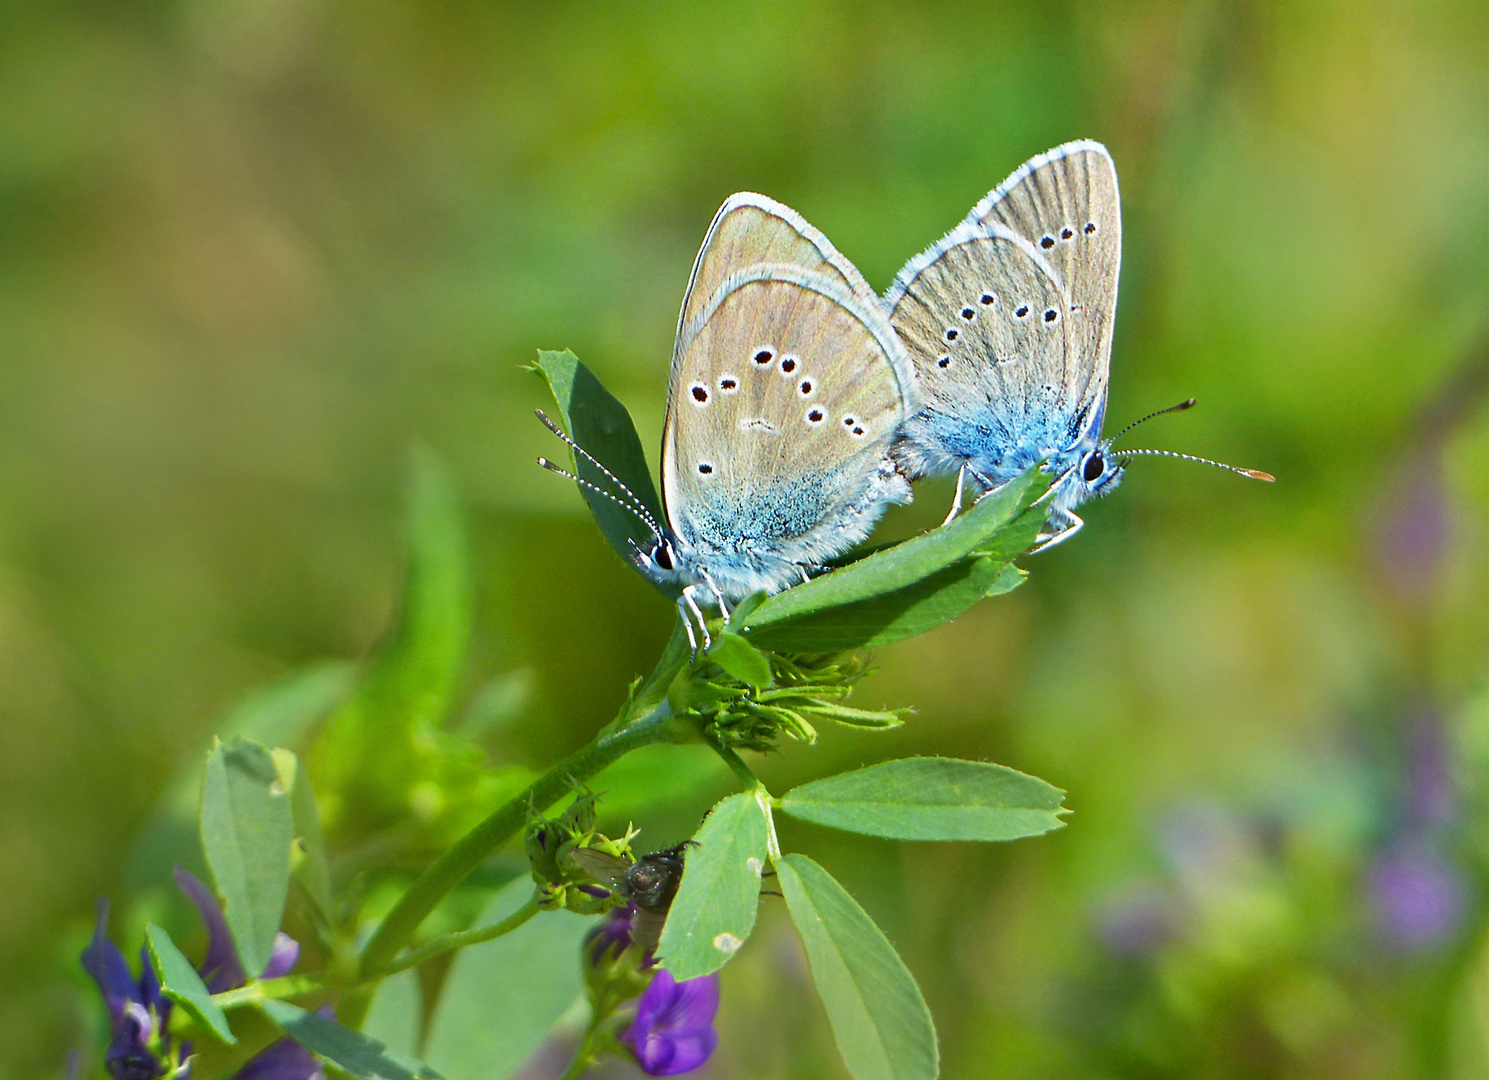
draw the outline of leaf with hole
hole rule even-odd
[[[250,972],[261,972],[269,962],[284,910],[289,884],[294,827],[291,800],[280,779],[273,757],[266,748],[242,738],[216,745],[209,755],[203,790],[200,824],[203,846],[243,968]]]
[[[761,877],[767,856],[769,821],[765,807],[754,792],[731,795],[715,805],[694,836],[695,844],[687,849],[682,880],[665,923],[657,953],[664,965],[679,982],[701,977],[723,968],[751,934],[757,917]]]

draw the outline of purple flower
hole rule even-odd
[[[208,949],[199,971],[211,992],[218,993],[245,985],[247,978],[227,925],[221,905],[208,887],[191,873],[177,865],[173,875],[177,884],[195,904],[208,931]],[[298,942],[281,932],[276,937],[270,960],[259,978],[274,978],[289,973],[298,958]]]
[[[1404,846],[1378,859],[1370,872],[1370,888],[1377,922],[1386,941],[1397,948],[1415,951],[1435,946],[1450,936],[1458,928],[1465,905],[1465,885],[1459,870],[1439,855],[1423,847]]]
[[[105,1069],[114,1080],[155,1080],[169,1072],[170,1045],[168,1030],[171,1002],[162,995],[148,956],[142,949],[141,977],[135,979],[121,951],[107,935],[108,900],[99,899],[96,928],[91,942],[81,955],[82,966],[100,987],[110,1017],[112,1037],[105,1055]]]
[[[590,967],[596,967],[617,957],[632,945],[632,921],[635,911],[634,905],[628,904],[623,907],[613,909],[608,917],[588,931],[583,942],[582,951]]]
[[[114,1080],[157,1080],[168,1075],[174,1080],[187,1080],[190,1064],[178,1064],[190,1056],[190,1043],[182,1043],[172,1055],[168,1024],[172,1002],[163,996],[148,956],[142,948],[141,976],[135,980],[119,948],[107,936],[108,901],[100,899],[96,932],[80,960],[99,986],[109,1012],[113,1035],[105,1057],[105,1067]],[[198,970],[211,993],[218,993],[244,985],[247,979],[218,899],[204,883],[178,866],[173,874],[178,885],[196,905],[209,934],[207,953]],[[324,1080],[324,1072],[314,1057],[291,1038],[276,1042],[246,1063],[237,1075],[242,1080]],[[289,973],[298,958],[298,942],[280,932],[261,978],[273,978]]]
[[[213,994],[235,988],[247,982],[240,958],[227,926],[223,910],[215,895],[203,882],[178,865],[173,873],[177,884],[195,904],[208,930],[209,937],[207,953],[200,967],[200,973]],[[295,1040],[287,1037],[274,1043],[246,1063],[236,1076],[236,1080],[326,1080],[319,1062]],[[298,960],[299,943],[281,931],[276,937],[269,962],[259,977],[265,979],[286,975]]]
[[[634,1021],[620,1039],[630,1047],[643,1071],[652,1076],[678,1075],[699,1067],[709,1058],[717,1043],[717,1034],[712,1025],[718,1007],[719,983],[717,974],[678,983],[666,969],[659,969],[642,995]]]
[[[313,1055],[293,1039],[285,1038],[276,1042],[247,1062],[235,1076],[235,1080],[325,1080],[325,1073],[321,1065]],[[322,1014],[328,1013],[329,1009],[322,1008]]]

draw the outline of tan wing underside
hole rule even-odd
[[[728,535],[745,539],[808,534],[834,507],[859,496],[886,450],[905,409],[885,350],[865,321],[881,317],[872,309],[862,309],[825,278],[817,289],[782,280],[749,281],[725,295],[674,363],[663,458],[663,483],[670,525],[689,542],[717,543],[721,520]],[[757,355],[769,352],[769,362],[756,362]]]
[[[1080,316],[1069,323],[1072,356],[1089,356],[1096,359],[1089,384],[1074,388],[1081,400],[1092,400],[1104,393],[1108,377],[1121,250],[1120,200],[1115,170],[1109,157],[1095,148],[1076,150],[1042,164],[1016,183],[978,219],[983,222],[999,222],[1029,240],[1058,274]]]
[[[915,364],[925,397],[962,416],[982,411],[990,400],[996,403],[999,414],[1013,416],[1042,407],[1052,396],[1071,393],[1067,381],[1074,373],[1068,354],[1067,322],[1076,316],[1054,280],[1012,240],[986,236],[952,246],[912,281],[889,318]]]
[[[741,192],[727,200],[716,216],[702,245],[684,301],[679,322],[678,353],[687,347],[683,335],[729,276],[751,265],[767,263],[789,265],[823,275],[841,284],[850,294],[871,304],[876,296],[856,268],[835,249],[824,235],[790,208],[761,196]]]

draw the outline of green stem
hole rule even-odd
[[[705,730],[702,734],[703,741],[719,756],[749,791],[761,787],[761,783],[746,762],[734,751],[720,742],[716,736]]]
[[[433,939],[423,946],[404,955],[370,977],[381,978],[418,965],[445,952],[491,940],[511,932],[526,923],[540,910],[536,893],[524,905],[507,917],[492,924],[463,931],[449,933]]]
[[[476,826],[432,864],[407,890],[364,948],[361,961],[362,982],[383,969],[445,896],[481,865],[526,823],[530,807],[545,810],[566,795],[575,781],[582,782],[633,749],[670,738],[667,722],[673,716],[665,701],[649,713],[607,735],[603,735],[558,764]]]
[[[319,973],[292,975],[251,983],[245,986],[215,994],[212,999],[219,1007],[226,1009],[273,1000],[295,997],[323,989],[328,985],[325,976]]]

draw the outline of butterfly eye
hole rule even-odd
[[[653,553],[652,558],[655,564],[664,571],[670,571],[674,568],[674,564],[669,545],[664,543],[658,545]]]
[[[1086,483],[1093,483],[1101,477],[1105,468],[1105,462],[1099,451],[1088,456],[1085,461],[1082,472],[1082,476]]]

